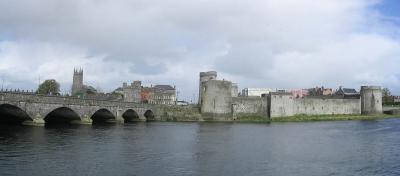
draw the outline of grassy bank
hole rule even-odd
[[[235,120],[233,121],[235,122],[254,123],[258,123],[289,122],[301,122],[322,121],[338,121],[359,120],[377,120],[391,118],[400,118],[400,115],[392,115],[383,114],[379,115],[300,115],[287,117],[283,117],[268,119],[264,117],[241,117]]]
[[[236,122],[251,123],[270,123],[271,121],[270,119],[260,116],[247,116],[243,117],[239,117],[235,120],[233,121]]]
[[[300,115],[285,117],[281,117],[269,119],[262,116],[241,116],[234,120],[230,118],[221,118],[217,119],[213,118],[188,118],[190,119],[184,118],[175,118],[163,119],[160,121],[183,122],[200,122],[198,121],[207,122],[217,122],[252,123],[263,123],[286,122],[301,122],[324,121],[337,121],[360,120],[377,120],[391,118],[400,118],[400,115],[393,115],[381,114],[379,115]]]
[[[400,115],[390,115],[383,114],[379,115],[300,115],[288,117],[284,117],[276,118],[271,119],[271,122],[298,122],[317,121],[338,121],[357,120],[376,120],[390,118],[400,118]]]

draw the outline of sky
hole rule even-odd
[[[358,88],[362,85],[377,85],[389,88],[393,94],[400,94],[400,1],[396,0],[227,0],[102,0],[18,0],[0,0],[0,74],[3,88],[36,90],[39,82],[48,79],[56,79],[61,85],[61,92],[69,92],[71,88],[73,68],[84,68],[84,83],[105,92],[109,92],[122,85],[122,82],[142,81],[144,85],[165,84],[176,85],[179,92],[178,99],[189,100],[197,98],[199,71],[217,70],[219,79],[227,79],[239,84],[239,88],[255,87],[295,89],[322,86],[336,89],[340,86]]]

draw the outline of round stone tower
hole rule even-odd
[[[382,91],[380,86],[361,86],[361,92],[360,90],[361,98],[361,113],[364,114],[368,115],[369,114],[381,114],[382,112]]]
[[[201,99],[202,95],[202,90],[203,86],[202,83],[207,81],[210,80],[215,80],[217,77],[217,72],[215,71],[210,71],[206,72],[200,72],[199,87],[199,91],[198,104],[201,104],[202,103]]]

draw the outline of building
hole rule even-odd
[[[73,81],[71,91],[71,95],[73,95],[73,96],[77,94],[77,93],[83,89],[83,71],[82,69],[76,70],[78,69],[74,69],[73,77]]]
[[[189,104],[189,102],[185,101],[178,101],[177,100],[176,105],[183,106],[188,106]]]
[[[151,104],[167,104],[171,105],[176,103],[176,88],[169,85],[155,85],[152,90],[153,90],[153,96],[150,101]]]
[[[393,96],[393,100],[394,104],[400,104],[400,96]]]
[[[291,95],[296,98],[303,98],[308,95],[309,91],[305,89],[295,89],[288,91],[293,94]]]
[[[123,83],[123,87],[118,90],[122,93],[125,102],[131,102],[140,103],[141,101],[141,95],[140,95],[142,87],[141,85],[141,81],[135,81],[128,85],[127,83]]]
[[[169,105],[176,104],[176,88],[169,85],[156,85],[153,87],[154,86],[148,87],[143,87],[141,92],[140,95],[142,103],[155,104],[160,104]]]
[[[114,90],[114,94],[119,94],[123,96],[123,101],[128,102],[140,103],[151,104],[175,104],[176,102],[176,88],[169,85],[158,85],[147,87],[142,86],[142,85],[141,81],[135,81],[128,85],[127,83],[123,83],[122,87],[120,87]]]
[[[78,69],[80,70],[74,69],[73,78],[73,82],[71,90],[71,95],[84,98],[82,97],[87,97],[88,95],[92,95],[92,96],[97,94],[97,90],[94,87],[85,85],[83,83],[83,69]]]
[[[268,94],[273,91],[273,89],[267,88],[246,88],[242,89],[242,91],[241,96],[248,97],[261,97],[262,94]]]
[[[318,87],[308,89],[308,95],[311,96],[331,96],[333,92],[331,88],[324,88],[324,86],[320,87],[316,86]]]
[[[141,103],[149,104],[152,99],[153,95],[153,90],[149,87],[142,87],[140,94],[141,99]]]
[[[355,90],[356,89],[350,88],[342,88],[340,85],[339,89],[332,95],[339,97],[346,98],[358,98],[360,97],[360,93]]]
[[[399,105],[400,103],[400,96],[383,96],[382,99],[382,103],[385,105]]]

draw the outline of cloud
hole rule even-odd
[[[63,1],[41,0],[43,1],[24,0],[20,1],[0,1],[0,72],[10,87],[24,87],[32,89],[36,84],[39,75],[43,78],[54,78],[60,81],[64,90],[69,91],[73,67],[83,67],[85,71],[85,82],[108,91],[118,87],[124,81],[142,80],[146,84],[160,83],[177,85],[182,97],[187,99],[197,92],[198,72],[213,69],[219,72],[220,77],[231,79],[242,87],[312,87],[317,85],[357,87],[362,84],[376,84],[391,87],[395,93],[399,93],[399,58],[399,28],[394,17],[385,16],[376,7],[384,2],[376,0],[319,0],[299,0],[295,1],[269,0],[236,1],[226,0],[215,1],[207,0],[199,1],[175,0],[167,1],[145,0],[131,0],[113,1],[109,0]]]

